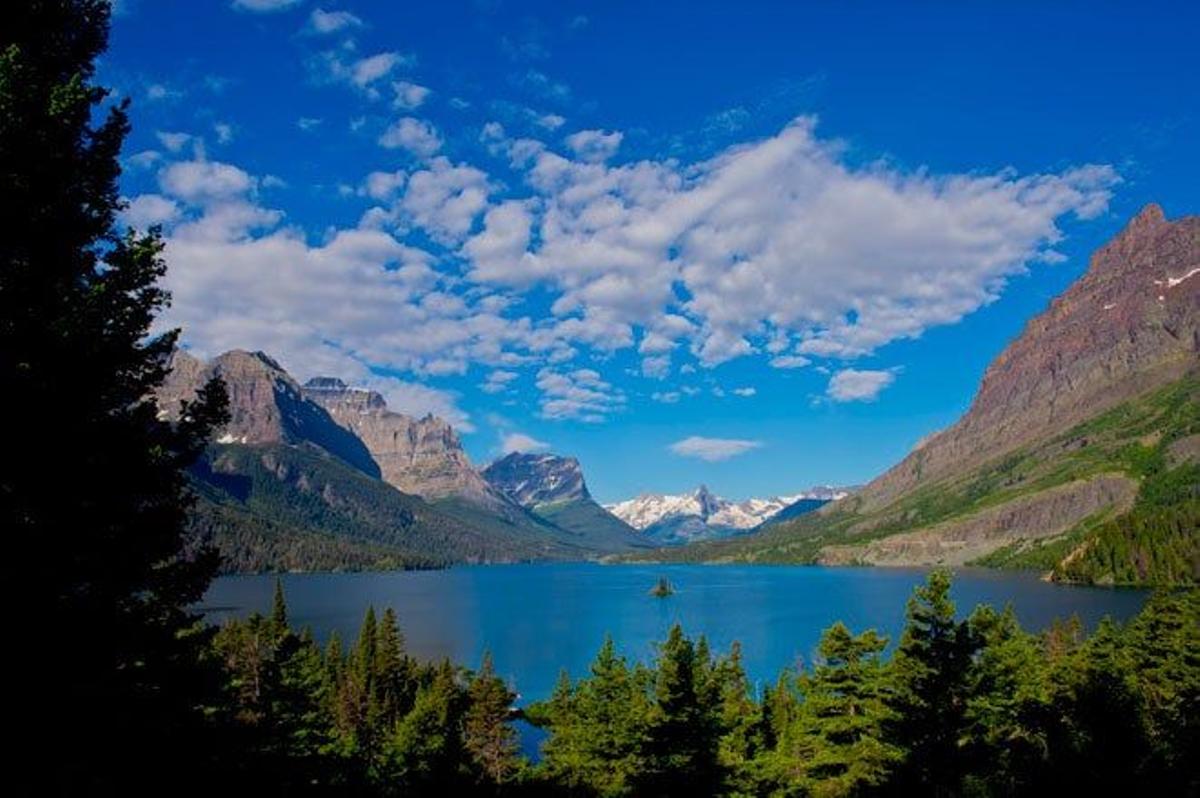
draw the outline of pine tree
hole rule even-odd
[[[199,738],[205,721],[196,708],[211,699],[209,676],[196,670],[206,638],[191,631],[195,621],[188,608],[203,594],[216,562],[212,556],[182,557],[188,496],[184,470],[200,452],[210,429],[223,418],[223,392],[209,385],[176,426],[160,420],[151,392],[161,383],[177,334],[149,335],[153,320],[169,298],[157,284],[165,270],[159,233],[119,231],[118,154],[129,128],[126,103],[108,103],[106,91],[94,83],[94,62],[107,45],[110,10],[108,0],[23,0],[6,6],[0,33],[0,272],[0,390],[8,417],[19,420],[6,434],[6,451],[0,467],[0,523],[38,612],[16,620],[15,639],[39,656],[22,663],[15,711],[21,740],[37,746],[56,736],[69,716],[73,738],[89,741],[47,771],[28,774],[42,792],[98,792],[118,781],[125,793],[161,787],[163,774],[213,748]],[[39,760],[18,748],[13,753],[26,767]],[[64,479],[64,456],[77,478]]]
[[[885,783],[899,758],[899,751],[884,740],[883,726],[890,717],[885,701],[884,667],[880,657],[888,641],[871,630],[855,636],[840,621],[823,633],[818,650],[823,661],[802,679],[801,688],[804,698],[790,742],[797,769],[803,774],[800,783],[815,796],[855,796]]]
[[[277,577],[275,581],[271,618],[271,627],[277,637],[282,637],[290,631],[289,627],[287,606],[281,580]]]
[[[698,662],[695,645],[686,637],[677,623],[671,630],[659,653],[647,743],[647,767],[639,782],[639,792],[664,796],[699,796],[716,794],[725,780],[718,759],[719,729],[710,705],[706,704],[704,685],[697,681],[705,666]]]
[[[413,663],[404,653],[404,640],[395,612],[389,607],[384,612],[378,625],[374,667],[375,681],[374,687],[379,707],[379,725],[386,729],[393,727],[412,706],[416,688]]]
[[[464,745],[474,762],[488,782],[494,785],[501,785],[508,782],[518,767],[516,732],[507,720],[515,696],[495,674],[491,653],[485,651],[479,671],[471,679],[467,692],[467,707],[464,722]]]
[[[981,648],[972,669],[970,695],[966,712],[967,744],[971,772],[970,781],[989,795],[1024,795],[1037,790],[1048,764],[1046,753],[1048,747],[1046,721],[1049,709],[1049,700],[1044,650],[1037,639],[1022,630],[1011,607],[999,613],[987,606],[979,606],[970,616],[969,625]]]
[[[907,608],[907,623],[891,665],[893,690],[889,703],[894,714],[889,726],[889,742],[905,752],[897,774],[897,784],[903,794],[922,793],[935,796],[953,796],[961,793],[961,783],[966,767],[966,758],[960,747],[966,728],[966,711],[970,688],[970,670],[976,647],[968,623],[955,620],[955,607],[949,595],[951,581],[948,571],[936,570],[929,575],[925,584],[916,588]]]
[[[386,768],[383,783],[389,784],[401,794],[425,795],[439,789],[447,795],[459,794],[467,787],[466,768],[467,757],[464,751],[461,731],[465,698],[457,682],[455,669],[446,661],[435,669],[431,680],[418,691],[413,708],[399,724],[383,748],[382,755]]]

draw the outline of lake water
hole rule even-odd
[[[895,640],[902,626],[906,599],[925,574],[923,569],[830,568],[794,566],[683,566],[566,564],[459,567],[443,571],[288,575],[282,577],[293,625],[310,626],[322,641],[336,628],[347,644],[353,641],[367,605],[396,610],[410,652],[423,659],[445,658],[475,668],[485,648],[492,652],[497,670],[520,695],[522,703],[547,697],[563,667],[574,677],[584,674],[607,633],[612,635],[620,651],[633,659],[649,660],[672,624],[679,620],[690,635],[706,634],[716,651],[725,651],[734,639],[742,643],[745,666],[752,683],[772,682],[783,667],[810,661],[822,629],[841,619],[857,632],[872,626]],[[1054,618],[1077,614],[1090,629],[1106,614],[1123,620],[1138,612],[1147,595],[1144,591],[1060,586],[1043,582],[1034,574],[963,568],[956,573],[953,594],[961,615],[983,601],[999,607],[1011,602],[1026,630],[1044,629]],[[275,576],[232,576],[215,580],[201,607],[214,621],[270,609]],[[677,593],[661,600],[648,594],[662,575],[669,579]]]

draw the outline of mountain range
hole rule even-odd
[[[745,534],[779,517],[795,517],[846,496],[848,492],[843,489],[821,486],[792,496],[757,498],[736,502],[717,496],[702,485],[693,492],[679,495],[645,494],[626,501],[605,505],[605,509],[643,534],[647,538],[661,545],[677,545]]]
[[[1049,305],[989,366],[970,408],[956,424],[923,440],[898,464],[849,497],[809,515],[772,525],[755,536],[656,552],[654,558],[711,561],[857,563],[883,565],[973,564],[1040,568],[1059,580],[1098,583],[1197,582],[1200,572],[1200,216],[1168,221],[1159,206],[1149,205],[1093,257],[1085,274]]]
[[[562,457],[549,472],[545,456],[526,472],[530,479],[573,471],[573,491],[556,493],[553,485],[542,486],[536,501],[501,480],[495,484],[471,465],[452,426],[437,417],[414,418],[390,411],[380,393],[348,387],[337,379],[317,378],[302,386],[265,353],[233,350],[206,363],[181,350],[173,355],[170,371],[157,396],[161,414],[171,418],[209,377],[220,377],[228,392],[230,418],[192,473],[198,499],[191,518],[196,542],[216,545],[230,571],[421,567],[461,562],[504,562],[545,559],[586,559],[647,545],[642,537],[590,500],[577,462]]]

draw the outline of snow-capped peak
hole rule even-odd
[[[645,530],[673,519],[698,518],[706,527],[736,530],[745,530],[754,528],[802,498],[829,501],[842,498],[848,493],[844,490],[822,486],[792,495],[766,498],[752,498],[739,502],[724,499],[710,492],[703,484],[693,493],[675,495],[665,494],[644,494],[629,500],[605,505],[608,510],[636,529]]]

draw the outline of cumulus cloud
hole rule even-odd
[[[378,100],[381,94],[376,84],[401,67],[412,63],[412,57],[395,51],[386,51],[353,60],[356,48],[352,39],[346,41],[341,48],[323,51],[311,57],[308,64],[313,79],[318,82],[344,83],[357,89],[370,99]]]
[[[689,320],[688,349],[706,366],[767,350],[778,368],[795,368],[811,357],[855,358],[895,340],[917,336],[930,327],[953,323],[999,296],[1007,279],[1036,261],[1053,258],[1063,215],[1091,218],[1105,208],[1118,178],[1110,167],[1089,165],[1049,174],[934,174],[924,170],[906,171],[885,164],[849,165],[843,144],[818,138],[813,118],[802,117],[768,139],[731,148],[708,161],[690,165],[658,160],[607,166],[602,131],[582,131],[571,149],[592,155],[568,159],[535,140],[498,138],[495,143],[523,173],[533,196],[488,211],[482,231],[463,248],[477,281],[517,288],[540,282],[558,294],[554,312],[649,328],[669,313]]]
[[[404,117],[389,126],[379,138],[378,143],[386,149],[404,149],[420,157],[430,157],[442,147],[442,141],[436,130],[429,122],[412,117]]]
[[[498,369],[490,372],[487,376],[484,382],[480,385],[480,389],[486,393],[492,394],[501,393],[508,389],[510,383],[518,378],[519,374],[516,372]]]
[[[267,13],[281,11],[297,5],[303,0],[233,0],[232,5],[235,9],[258,13]]]
[[[160,185],[165,192],[179,199],[197,203],[228,198],[244,194],[256,184],[249,174],[237,167],[226,163],[195,160],[172,163],[159,174]]]
[[[390,410],[417,418],[430,414],[441,418],[449,423],[460,432],[469,433],[476,429],[469,416],[457,403],[458,397],[454,392],[435,388],[423,384],[392,378],[374,376],[367,380],[369,387],[380,392],[384,397]]]
[[[312,31],[319,34],[328,34],[351,28],[363,27],[363,20],[352,13],[343,10],[327,11],[318,8],[313,10],[310,16],[309,26]]]
[[[583,130],[568,136],[565,141],[568,147],[579,157],[585,161],[592,162],[600,162],[608,160],[615,154],[623,138],[623,134],[619,132],[607,132],[600,130]]]
[[[181,132],[159,131],[155,135],[163,147],[168,151],[172,153],[179,153],[187,143],[192,140],[192,135]]]
[[[159,194],[142,194],[130,201],[120,216],[121,222],[136,229],[144,231],[151,226],[165,224],[173,221],[179,217],[180,209],[176,202]]]
[[[826,392],[827,396],[835,402],[874,401],[882,390],[894,382],[896,375],[896,369],[882,370],[861,370],[849,368],[840,370],[833,374],[829,381]]]
[[[350,81],[360,88],[364,88],[387,75],[398,65],[403,62],[402,56],[395,52],[384,52],[356,61],[350,68]]]
[[[501,451],[505,454],[516,453],[530,453],[546,451],[550,448],[550,444],[538,440],[528,435],[516,431],[501,435]]]
[[[536,385],[542,391],[541,414],[549,419],[573,419],[594,423],[603,421],[623,406],[625,401],[623,393],[601,378],[598,372],[586,368],[567,371],[560,371],[550,368],[543,368],[537,374]]]
[[[412,110],[422,105],[431,93],[429,88],[407,81],[399,81],[392,84],[395,94],[394,107],[404,110]]]
[[[726,460],[746,453],[762,446],[762,442],[754,440],[711,438],[699,436],[691,436],[671,444],[668,448],[677,455],[699,459],[708,462],[717,462]]]

